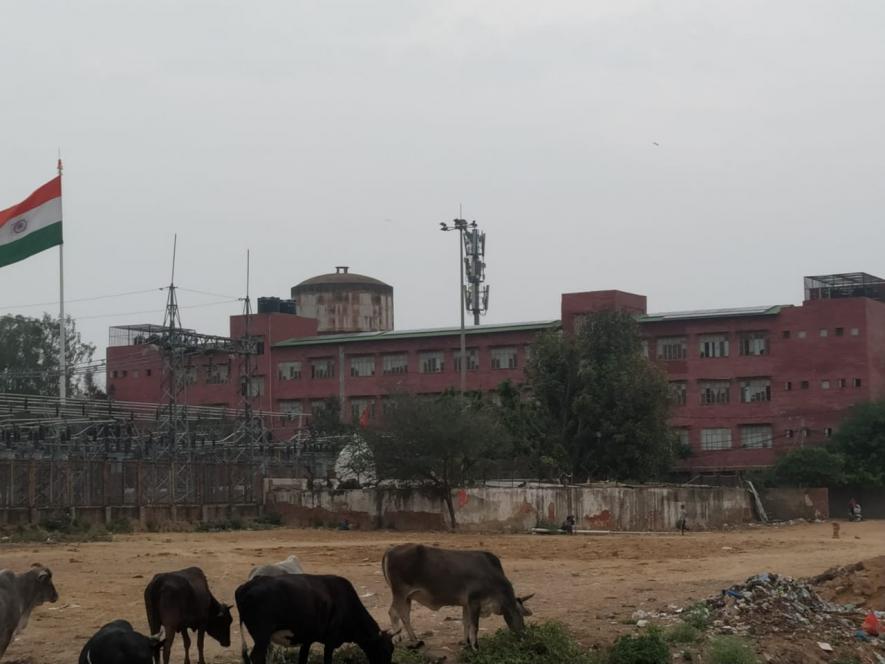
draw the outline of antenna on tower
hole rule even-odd
[[[177,246],[177,233],[174,237],[171,276],[168,292],[163,327],[169,330],[181,329],[181,324],[179,308],[177,301],[176,288],[174,283]]]

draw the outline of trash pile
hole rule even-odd
[[[821,596],[831,601],[841,603],[851,603],[874,610],[885,609],[885,555],[846,566],[833,568],[809,580]]]
[[[825,600],[807,583],[773,573],[765,573],[751,577],[743,584],[739,584],[722,591],[720,595],[707,601],[712,613],[712,626],[719,632],[739,635],[764,636],[779,634],[786,637],[797,635],[814,636],[816,641],[840,643],[853,639],[865,613],[852,604],[842,605]]]

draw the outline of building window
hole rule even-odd
[[[730,449],[732,445],[731,434],[731,430],[726,428],[701,429],[701,450],[717,450]]]
[[[335,364],[333,359],[327,358],[311,360],[311,377],[314,379],[325,379],[334,377]]]
[[[824,430],[824,434],[825,438],[831,438],[833,434],[833,428],[827,426]]]
[[[769,337],[767,332],[749,332],[740,334],[740,354],[746,356],[758,356],[768,354],[768,341]]]
[[[494,369],[517,369],[517,350],[513,347],[505,347],[503,348],[492,348],[490,352],[491,358],[491,367]]]
[[[350,401],[352,419],[357,421],[362,417],[364,412],[367,412],[367,416],[370,418],[374,418],[375,414],[375,399],[366,397],[368,398],[351,398]]]
[[[727,335],[720,334],[718,335],[703,335],[699,337],[700,357],[705,358],[729,357],[729,340]]]
[[[468,371],[479,370],[479,349],[471,348],[466,349],[467,363],[466,367]],[[461,368],[461,361],[460,350],[458,350],[453,353],[453,364],[455,372],[460,372]]]
[[[782,338],[785,339],[790,339],[791,335],[791,332],[788,330],[784,330],[782,333]]]
[[[118,378],[118,372],[117,370],[113,370],[112,375],[113,378]],[[60,371],[59,374],[61,373]]]
[[[827,337],[828,335],[828,330],[827,328],[823,328],[819,330],[819,336],[822,337]]]
[[[847,380],[843,378],[839,379],[838,380],[838,387],[843,388],[847,387]]]
[[[687,354],[687,341],[685,336],[678,337],[662,337],[657,339],[656,345],[657,359],[662,360],[681,360],[686,358]]]
[[[310,402],[310,410],[312,415],[315,416],[323,414],[329,409],[330,404],[328,400],[314,400]]]
[[[133,373],[133,378],[138,378],[140,377],[140,373],[139,370],[134,370]]]
[[[146,369],[146,376],[149,377],[152,375],[152,369]]]
[[[741,403],[747,403],[758,402],[771,400],[770,378],[756,378],[754,379],[741,380]]]
[[[246,396],[252,398],[263,396],[264,392],[264,376],[257,376],[251,378],[246,384]]]
[[[791,391],[792,389],[792,382],[790,381],[786,381],[784,384],[784,390],[787,391]]]
[[[207,366],[207,384],[226,384],[229,380],[230,368],[228,364],[215,364]]]
[[[303,412],[301,401],[292,399],[294,400],[278,400],[278,411],[285,414],[289,420],[299,420],[304,413]]]
[[[822,380],[821,383],[821,389],[827,390],[830,389],[830,381],[828,380]]]
[[[809,381],[805,380],[804,380],[800,382],[800,388],[804,390],[805,389],[809,389],[810,385]]]
[[[788,439],[793,438],[794,434],[794,430],[792,429],[785,429],[784,433],[784,437]]]
[[[850,336],[859,336],[860,332],[859,328],[851,328],[850,334],[852,335]]]
[[[741,446],[748,449],[771,448],[773,439],[771,425],[744,425],[740,427],[741,442]]]
[[[396,354],[382,355],[382,370],[384,375],[405,374],[408,370],[408,355],[405,353],[400,353]]]
[[[375,372],[375,360],[373,356],[350,357],[350,375],[353,377],[367,377],[374,376]]]
[[[722,381],[699,381],[700,399],[700,403],[704,405],[725,404],[729,403],[730,389],[730,382],[726,380]]]
[[[280,362],[278,365],[278,374],[279,380],[283,381],[296,380],[301,378],[302,365],[300,361],[291,361],[287,362]]]
[[[860,388],[862,385],[862,380],[859,378],[853,378],[852,381],[852,386],[856,388]]]
[[[797,333],[797,337],[801,339],[807,338],[806,337],[806,331],[802,330],[801,330]]]
[[[686,405],[687,397],[687,385],[685,381],[674,381],[669,383],[669,395],[671,402],[676,405]]]
[[[442,351],[431,351],[429,352],[423,352],[419,354],[419,360],[420,372],[425,374],[436,373],[442,373],[444,366],[444,355]]]
[[[842,327],[836,327],[835,330],[835,336],[840,337],[844,336],[844,328]]]
[[[690,437],[688,428],[675,428],[674,431],[679,445],[686,448],[690,446]]]
[[[641,339],[640,344],[640,351],[644,358],[649,358],[649,339]]]

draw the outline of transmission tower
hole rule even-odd
[[[485,254],[486,236],[485,232],[480,232],[475,221],[473,221],[463,229],[464,258],[466,281],[464,303],[467,311],[473,314],[475,326],[480,324],[480,316],[488,312],[489,301],[489,285],[483,285],[485,281]]]

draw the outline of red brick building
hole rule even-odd
[[[668,371],[674,403],[673,425],[695,451],[688,465],[693,472],[717,472],[756,468],[771,464],[778,455],[797,446],[825,443],[852,404],[885,396],[885,281],[862,273],[806,278],[804,304],[647,314],[645,297],[615,290],[562,294],[560,320],[473,327],[467,328],[467,389],[490,391],[506,379],[519,383],[534,336],[551,327],[572,331],[586,313],[608,307],[634,311],[641,324],[647,356]],[[436,393],[459,387],[459,328],[319,334],[317,319],[283,313],[260,313],[249,317],[250,334],[262,340],[250,385],[241,387],[242,363],[237,357],[213,353],[198,355],[188,369],[188,380],[181,399],[195,405],[238,406],[241,388],[248,393],[254,409],[287,413],[291,428],[304,421],[331,395],[340,398],[344,417],[377,416],[386,396],[399,392]],[[112,328],[107,357],[107,387],[114,400],[162,402],[164,386],[163,363],[158,351],[130,328]],[[245,331],[245,317],[233,315],[230,322],[230,337],[242,337]],[[333,279],[336,294],[342,292],[341,276]],[[353,275],[362,288],[366,278]]]

